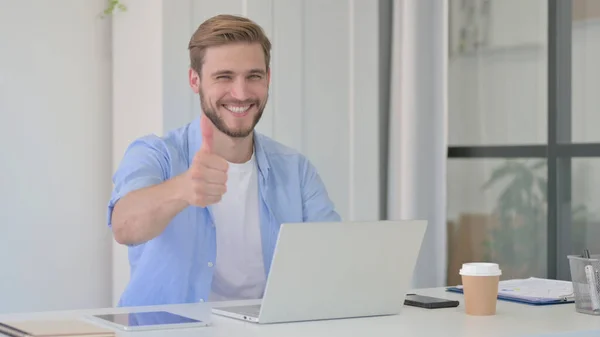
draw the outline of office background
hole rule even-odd
[[[566,165],[563,156],[600,156],[594,145],[558,147],[557,134],[549,131],[548,125],[570,126],[572,142],[600,143],[595,131],[600,71],[597,61],[600,48],[592,43],[600,33],[600,10],[594,0],[573,0],[557,8],[558,0],[397,0],[310,0],[300,1],[286,0],[125,0],[128,10],[100,19],[106,0],[16,1],[0,0],[0,136],[3,156],[0,171],[0,247],[0,313],[113,306],[128,280],[127,249],[114,243],[106,224],[106,205],[111,189],[111,176],[130,140],[147,133],[161,134],[194,118],[200,105],[187,86],[187,41],[198,24],[215,13],[245,14],[262,25],[274,43],[270,100],[258,130],[305,153],[319,170],[344,220],[426,218],[430,223],[414,279],[415,287],[429,287],[455,283],[456,265],[465,260],[490,258],[502,262],[507,276],[563,276],[557,263],[568,248],[594,247],[593,234],[597,227],[596,188],[600,167],[594,158],[575,158]],[[514,165],[502,170],[505,156],[542,159],[524,161],[534,169]],[[509,173],[486,191],[481,186],[498,172]],[[585,212],[564,212],[570,200]],[[559,29],[563,39],[552,38],[549,29]],[[549,166],[546,155],[562,160]],[[561,179],[547,179],[548,168]],[[568,110],[571,122],[558,121]],[[560,90],[549,91],[549,87],[560,85]],[[544,194],[555,197],[549,204]]]
[[[570,279],[567,254],[579,254],[585,246],[597,253],[600,249],[600,218],[598,201],[600,197],[600,137],[598,132],[600,97],[597,93],[600,86],[600,45],[595,42],[600,34],[600,2],[587,0],[557,1],[462,1],[451,9],[451,46],[449,52],[449,126],[448,181],[449,268],[454,269],[467,258],[493,259],[503,264],[505,278],[527,277],[531,276]]]

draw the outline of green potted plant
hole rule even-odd
[[[546,160],[538,160],[531,162],[524,160],[508,160],[494,169],[490,177],[482,186],[483,190],[488,190],[494,186],[503,186],[496,203],[494,213],[498,223],[491,230],[489,239],[484,242],[486,259],[500,263],[504,270],[502,278],[520,278],[534,276],[545,277],[546,251],[547,212],[548,202],[547,195]],[[572,208],[572,244],[577,247],[585,238],[585,232],[588,215],[587,209],[581,205]]]

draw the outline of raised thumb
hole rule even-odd
[[[202,141],[200,150],[204,152],[211,153],[213,148],[213,126],[211,122],[205,114],[202,114],[200,122],[200,125],[202,137]]]

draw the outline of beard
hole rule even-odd
[[[265,108],[268,97],[268,93],[263,102],[257,99],[247,100],[245,101],[229,100],[225,103],[220,100],[216,102],[216,105],[212,106],[206,100],[201,89],[199,93],[200,98],[201,108],[204,113],[218,130],[228,136],[234,138],[244,138],[251,134],[261,118]],[[249,109],[257,108],[257,112],[250,127],[244,129],[240,128],[234,129],[228,128],[223,119],[218,112],[218,108],[227,103],[228,104],[240,104],[238,105],[250,104],[254,105]]]

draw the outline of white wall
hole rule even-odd
[[[111,281],[111,236],[105,224],[106,206],[110,191],[111,157],[110,133],[111,127],[110,105],[111,51],[109,22],[97,19],[106,2],[102,0],[63,0],[60,5],[53,1],[20,0],[16,1],[0,0],[0,152],[2,156],[0,166],[0,312],[11,312],[100,307],[110,306]]]
[[[327,1],[267,0],[182,0],[178,1],[144,0],[129,0],[129,10],[114,17],[115,86],[114,115],[114,153],[115,167],[128,143],[136,137],[149,132],[158,134],[187,122],[200,113],[199,102],[187,85],[187,68],[189,64],[187,45],[190,37],[200,23],[211,16],[222,13],[246,15],[261,24],[273,43],[272,60],[272,82],[270,96],[263,118],[257,127],[259,131],[301,151],[315,164],[328,188],[331,197],[344,219],[373,220],[380,218],[379,103],[379,86],[378,3],[370,0]],[[125,247],[114,245],[113,301],[117,301],[127,282],[129,271]]]
[[[112,174],[116,169],[128,145],[139,136],[151,133],[162,135],[163,127],[163,102],[165,101],[163,79],[164,75],[163,68],[163,19],[162,0],[133,0],[127,2],[128,11],[122,13],[118,12],[112,18],[113,73],[112,84],[113,91],[112,114]],[[124,289],[129,278],[129,268],[126,247],[113,242],[112,247],[112,261],[111,304],[116,305],[120,295]]]

